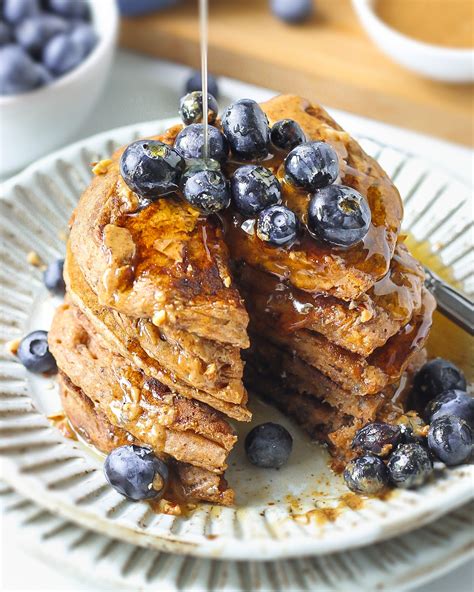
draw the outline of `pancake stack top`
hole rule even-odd
[[[84,193],[73,216],[65,268],[68,301],[57,312],[49,337],[50,347],[61,371],[63,405],[73,427],[105,453],[124,442],[144,444],[167,459],[174,470],[173,488],[183,497],[231,504],[234,496],[222,476],[236,436],[227,419],[249,421],[241,349],[246,362],[245,383],[300,422],[313,436],[328,444],[335,458],[346,459],[351,456],[350,443],[357,428],[376,418],[393,419],[404,412],[392,399],[404,372],[422,350],[431,324],[434,302],[423,286],[423,271],[398,238],[403,208],[397,191],[379,165],[319,107],[295,96],[279,96],[262,105],[270,124],[287,117],[299,123],[308,140],[323,140],[338,152],[340,182],[366,196],[373,217],[366,237],[350,249],[335,249],[314,240],[306,231],[292,246],[276,247],[260,240],[243,216],[230,207],[222,215],[205,218],[179,195],[172,195],[144,204],[122,179],[119,171],[120,149]],[[281,182],[283,204],[291,208],[305,225],[310,196],[284,179],[284,154],[277,151],[259,163],[271,170]],[[182,126],[175,126],[157,139],[171,145]],[[239,164],[231,160],[222,166],[229,177]]]

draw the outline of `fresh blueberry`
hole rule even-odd
[[[202,91],[193,91],[180,99],[179,114],[185,125],[189,125],[193,123],[203,123],[203,116]],[[210,94],[208,94],[208,122],[212,124],[216,120],[218,112],[218,105],[216,99]]]
[[[0,20],[0,46],[6,45],[7,44],[11,42],[13,38],[12,33],[7,23],[3,21]]]
[[[240,99],[227,108],[222,118],[222,126],[233,153],[238,157],[244,159],[260,158],[267,155],[270,138],[270,130],[267,117],[259,105],[255,101],[248,99]]]
[[[64,17],[71,19],[81,19],[86,20],[90,17],[88,3],[83,0],[49,0],[49,6],[52,11]]]
[[[405,444],[411,444],[416,443],[422,446],[426,446],[426,439],[418,435],[416,435],[412,427],[404,424],[399,424],[400,432],[400,443]]]
[[[63,295],[65,291],[65,284],[63,276],[64,259],[59,259],[49,264],[43,274],[43,281],[47,289],[54,294],[59,295]]]
[[[28,18],[24,20],[16,27],[15,32],[16,40],[23,48],[34,56],[40,56],[42,50],[48,41],[56,35],[66,32],[69,28],[69,23],[58,16],[50,14],[43,14],[38,16]]]
[[[260,212],[257,222],[257,236],[263,241],[278,246],[286,245],[294,241],[297,236],[299,228],[298,218],[294,212],[288,208],[282,205],[275,205],[267,208]]]
[[[283,426],[270,422],[258,425],[247,434],[245,441],[245,448],[249,461],[256,466],[264,468],[280,468],[287,462],[292,450],[293,440],[291,435]]]
[[[366,198],[352,188],[339,185],[330,185],[315,192],[311,198],[308,209],[308,219],[307,223],[309,232],[317,239],[331,245],[342,247],[350,247],[362,240],[368,232],[371,221],[371,211]]]
[[[202,80],[200,71],[196,71],[191,74],[191,76],[187,79],[185,87],[185,92],[188,93],[195,91],[202,91]],[[219,90],[217,81],[215,77],[208,73],[208,92],[212,95],[217,99],[219,99]]]
[[[186,159],[202,159],[204,156],[204,124],[191,124],[180,131],[175,139],[174,148]],[[209,158],[221,162],[225,161],[228,155],[228,144],[226,139],[222,133],[214,126],[208,126],[208,134]]]
[[[334,182],[338,176],[339,172],[339,165],[337,155],[335,151],[328,143],[319,141],[310,141],[298,145],[289,153],[285,160],[285,172],[287,177],[291,183],[308,191],[313,191],[326,186]]]
[[[83,46],[69,34],[59,34],[50,39],[45,46],[43,52],[43,63],[54,75],[59,76],[65,74],[79,65],[83,58]]]
[[[298,123],[291,119],[283,119],[276,122],[271,129],[271,141],[273,145],[282,150],[291,150],[306,141],[305,135],[302,129]]]
[[[104,472],[108,483],[121,494],[133,501],[162,497],[168,484],[169,474],[167,465],[148,448],[132,445],[125,445],[112,450],[107,457],[104,464]]]
[[[448,466],[453,466],[461,464],[469,460],[472,452],[472,431],[468,424],[462,418],[447,415],[436,418],[430,426],[428,434],[428,445],[430,450],[437,458]]]
[[[30,333],[24,337],[21,341],[17,351],[17,355],[20,361],[24,366],[28,370],[35,373],[52,373],[57,371],[57,367],[56,362],[53,356],[50,352],[48,344],[48,333],[42,330],[38,330]]]
[[[400,426],[379,422],[373,422],[358,430],[352,442],[352,447],[381,457],[387,456],[400,443],[401,437],[401,433]]]
[[[292,24],[302,23],[310,18],[313,13],[313,5],[312,0],[271,0],[271,8],[274,15],[285,22]]]
[[[388,487],[388,471],[383,461],[377,457],[369,455],[365,455],[355,459],[348,463],[343,474],[346,484],[351,491],[367,495],[372,495],[380,493]]]
[[[19,45],[6,45],[0,48],[0,95],[12,95],[22,93],[33,89],[37,87],[41,84],[41,78],[37,65],[27,53]]]
[[[54,78],[51,74],[48,69],[41,64],[36,64],[36,69],[38,74],[39,80],[39,86],[43,86],[51,83],[54,79]]]
[[[393,452],[388,461],[387,466],[392,483],[398,487],[406,489],[416,488],[424,483],[433,472],[433,464],[427,451],[419,444],[414,443],[409,444],[402,444]]]
[[[425,363],[414,377],[413,402],[421,412],[427,404],[431,400],[442,392],[454,389],[464,391],[466,390],[466,380],[462,371],[450,362],[441,358],[436,358]]]
[[[71,39],[82,47],[83,57],[86,57],[90,53],[97,43],[98,39],[96,32],[90,24],[79,22],[73,29],[70,35]]]
[[[27,18],[40,14],[40,7],[39,0],[4,0],[3,7],[3,16],[5,20],[12,24],[17,24]]]
[[[230,202],[230,194],[228,181],[221,171],[216,167],[203,167],[198,165],[187,170],[183,175],[181,181],[181,187],[184,195],[187,201],[206,215],[217,212],[226,208]]]
[[[231,179],[231,189],[233,204],[237,211],[246,216],[253,217],[267,207],[281,203],[281,190],[280,183],[270,170],[264,167],[256,165],[247,165],[237,169]]]
[[[120,163],[121,174],[126,184],[140,196],[152,199],[175,191],[178,185],[181,174],[184,169],[184,160],[173,148],[159,141],[147,140],[140,140],[129,145],[122,155]]]
[[[428,404],[425,410],[425,420],[430,423],[439,418],[448,415],[454,415],[464,420],[474,430],[474,398],[464,391],[454,389],[443,392],[432,400]]]

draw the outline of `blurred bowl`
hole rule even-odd
[[[58,147],[71,138],[85,120],[102,92],[110,69],[116,43],[119,21],[118,11],[115,0],[87,0],[91,10],[92,23],[98,35],[98,42],[88,57],[77,67],[50,84],[26,93],[0,97],[0,176],[10,175],[51,150]]]
[[[378,47],[396,62],[408,69],[431,79],[456,83],[468,83],[474,81],[474,49],[455,49],[421,42],[407,36],[390,27],[376,15],[374,8],[375,0],[352,0],[354,8],[361,22],[367,33]]]

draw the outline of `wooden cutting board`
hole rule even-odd
[[[474,145],[472,85],[455,85],[430,81],[411,73],[389,60],[369,39],[359,23],[349,0],[317,0],[314,19],[304,25],[293,26],[280,22],[270,12],[267,0],[210,0],[209,69],[213,74],[224,75],[283,92],[297,93],[324,104],[468,145]],[[123,19],[121,41],[123,46],[197,68],[200,63],[197,0],[186,0],[175,8],[135,19]]]

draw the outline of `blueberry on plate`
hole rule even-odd
[[[423,407],[432,399],[442,392],[455,389],[465,391],[466,389],[466,380],[462,371],[449,361],[441,358],[435,358],[424,364],[416,374],[414,380],[414,390],[424,402]]]
[[[179,114],[184,124],[189,125],[193,123],[203,123],[203,96],[201,91],[193,91],[180,99]],[[208,123],[214,123],[217,117],[218,111],[218,105],[216,100],[212,95],[208,93]]]
[[[104,462],[104,473],[108,483],[121,494],[133,501],[148,499],[155,499],[161,497],[165,491],[168,483],[169,473],[167,465],[148,448],[132,445],[124,445],[111,451]]]
[[[337,154],[330,144],[320,141],[310,141],[297,145],[287,156],[284,163],[286,176],[291,183],[308,191],[313,191],[326,186],[332,183],[337,179],[339,172],[339,164]]]
[[[364,455],[349,462],[344,471],[343,476],[346,484],[351,491],[367,495],[372,495],[380,493],[386,489],[389,481],[387,468],[382,460],[376,456],[368,455]]]
[[[280,468],[287,462],[292,450],[293,440],[291,435],[283,426],[270,422],[258,425],[247,434],[245,441],[245,448],[249,461],[256,466],[263,468]]]
[[[283,119],[276,122],[271,129],[271,141],[273,145],[282,150],[291,150],[300,144],[306,141],[305,135],[302,129],[298,123],[291,119]]]
[[[381,422],[375,422],[367,425],[357,431],[352,443],[352,447],[382,457],[387,456],[401,442],[401,430],[399,425],[391,425]]]
[[[419,487],[429,478],[433,471],[433,464],[427,451],[419,443],[412,443],[410,444],[401,444],[391,455],[388,461],[387,466],[391,482],[396,486],[400,488],[409,489]]]
[[[11,31],[10,28],[6,22],[0,20],[0,47],[9,43],[13,40],[13,36]]]
[[[441,461],[448,466],[455,466],[466,462],[470,459],[472,452],[472,431],[467,422],[458,417],[446,415],[435,419],[430,426],[428,434],[428,445],[431,452]]]
[[[200,71],[194,71],[191,75],[186,82],[185,88],[185,92],[188,93],[195,91],[202,91],[202,80]],[[217,80],[215,77],[208,73],[208,93],[212,94],[217,100],[219,97],[219,90]]]
[[[48,14],[42,14],[37,16],[28,18],[22,21],[15,29],[15,36],[18,43],[27,51],[35,57],[40,57],[44,47],[49,40],[56,35],[67,32],[70,26],[68,22],[56,15]]]
[[[193,206],[206,215],[218,212],[228,207],[230,200],[230,193],[228,181],[222,172],[217,168],[195,166],[187,170],[183,175],[181,181],[181,186],[185,199]]]
[[[264,167],[256,165],[246,165],[237,169],[231,179],[231,188],[233,204],[238,212],[246,216],[254,216],[267,207],[281,203],[281,190],[280,183],[270,170]]]
[[[297,236],[299,228],[299,222],[295,213],[288,208],[282,205],[273,205],[261,211],[258,217],[257,224],[257,235],[262,241],[267,242],[276,246],[283,246],[293,242]]]
[[[245,160],[255,158],[264,158],[268,153],[268,147],[270,139],[270,130],[267,117],[259,105],[254,101],[250,99],[240,99],[229,106],[224,113],[222,117],[222,125],[224,133],[230,145],[233,154]]]
[[[43,280],[44,284],[48,290],[54,294],[59,295],[63,295],[65,292],[65,284],[63,276],[64,259],[60,259],[50,263],[47,267],[43,274]]]
[[[73,41],[77,43],[82,46],[83,57],[88,56],[97,43],[98,39],[97,34],[94,29],[90,24],[79,22],[74,27],[71,32],[70,36]]]
[[[204,124],[191,124],[180,131],[176,137],[174,145],[175,150],[186,159],[202,159],[204,156]],[[221,162],[225,161],[228,155],[228,144],[226,139],[222,133],[214,126],[208,126],[208,132],[209,158]]]
[[[464,391],[454,389],[443,392],[429,402],[425,410],[425,420],[430,423],[439,418],[448,415],[454,415],[464,420],[474,430],[474,398]]]
[[[311,198],[308,209],[308,219],[307,223],[309,232],[317,239],[330,245],[348,248],[360,242],[366,235],[369,229],[371,221],[371,211],[366,198],[352,188],[340,185],[330,185],[315,192]]]
[[[25,368],[34,373],[52,373],[57,371],[57,367],[56,362],[53,356],[50,352],[48,344],[48,333],[42,330],[38,330],[30,333],[23,338],[20,343],[17,352],[18,358]]]
[[[3,18],[8,22],[12,24],[17,24],[24,19],[40,14],[40,5],[39,0],[3,0]]]
[[[78,66],[81,62],[84,56],[83,51],[83,46],[68,33],[64,33],[55,36],[50,39],[45,46],[42,54],[43,64],[56,76],[60,76],[70,71]]]
[[[271,9],[274,15],[285,22],[291,24],[297,24],[305,21],[313,14],[313,4],[312,0],[271,0]]]
[[[0,95],[13,95],[29,91],[41,85],[41,74],[35,62],[24,49],[17,45],[9,44],[0,48]]]
[[[52,11],[64,17],[71,19],[80,19],[87,20],[89,17],[89,8],[87,2],[80,0],[49,0],[49,6]]]
[[[139,140],[129,145],[121,156],[120,165],[120,172],[126,184],[140,196],[151,199],[168,194],[176,190],[185,164],[183,158],[170,146],[159,141],[149,140]]]

